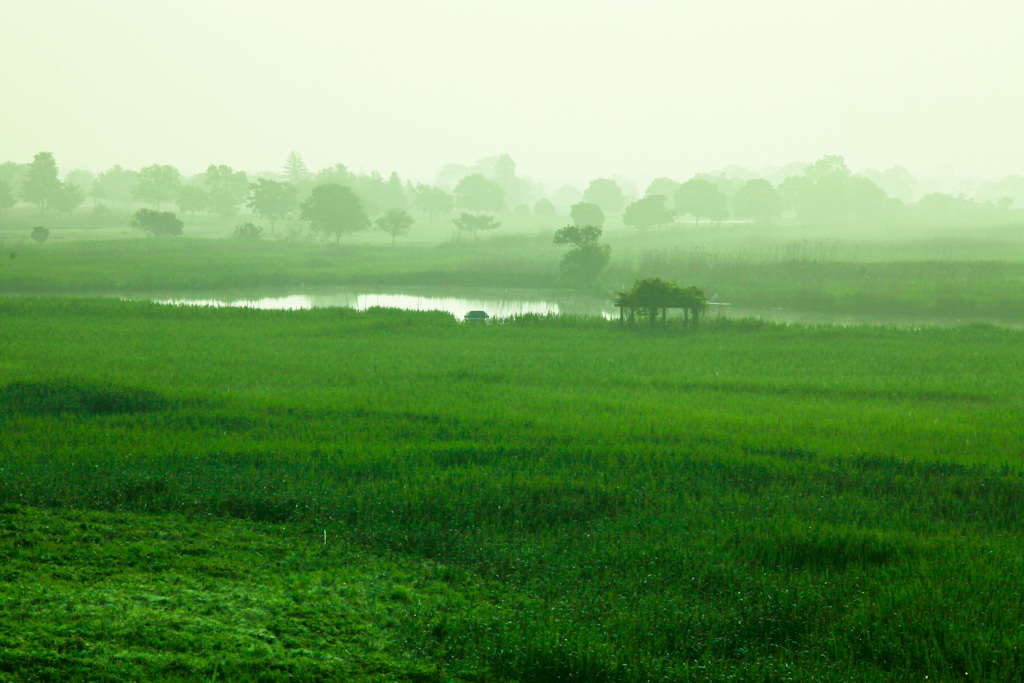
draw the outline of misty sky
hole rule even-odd
[[[903,164],[915,172],[991,177],[1024,172],[1024,4],[1021,0],[823,0],[614,1],[337,1],[180,0],[6,0],[0,26],[0,160],[30,161],[36,151],[53,151],[62,170],[168,163],[192,174],[215,162],[250,171],[279,170],[289,150],[298,150],[313,170],[341,161],[354,170],[374,168],[429,182],[442,165],[508,152],[523,175],[551,182],[609,175],[684,178],[731,164],[760,167],[842,153],[853,169]]]

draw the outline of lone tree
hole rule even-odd
[[[689,214],[694,216],[697,225],[701,218],[708,218],[715,221],[720,221],[728,218],[727,198],[714,184],[706,180],[698,178],[693,178],[679,186],[674,197],[674,203],[676,211],[681,214]]]
[[[460,231],[472,233],[475,240],[479,231],[486,231],[496,229],[502,224],[489,214],[477,214],[464,212],[458,217],[452,221]]]
[[[172,166],[166,165],[152,165],[142,169],[138,174],[137,181],[133,193],[136,199],[146,203],[153,204],[158,211],[163,201],[172,201],[178,196],[181,186],[180,172]]]
[[[301,218],[309,223],[312,230],[329,236],[333,235],[338,243],[342,234],[348,234],[369,228],[371,224],[363,208],[359,198],[350,188],[336,184],[326,184],[315,187],[310,196],[301,204]]]
[[[666,198],[659,194],[653,194],[632,203],[626,208],[623,217],[623,221],[626,225],[638,228],[646,228],[669,223],[672,219],[674,213],[665,206]]]
[[[46,228],[42,226],[35,226],[31,232],[31,238],[38,243],[41,244],[47,241],[49,237],[50,231]]]
[[[130,218],[130,224],[134,227],[148,233],[153,236],[178,236],[182,234],[183,224],[172,212],[164,212],[147,209],[140,209]]]
[[[392,236],[392,242],[394,247],[396,237],[406,235],[409,229],[414,222],[413,217],[403,209],[395,208],[388,211],[376,220],[376,224],[377,228]]]
[[[38,205],[41,211],[45,211],[47,207],[62,188],[62,184],[58,176],[58,169],[52,153],[46,152],[39,152],[34,157],[33,161],[29,164],[25,173],[22,185],[22,196],[26,201]]]
[[[564,254],[560,262],[560,271],[563,278],[568,282],[579,285],[588,285],[593,283],[610,261],[611,246],[599,242],[602,232],[602,227],[593,225],[585,226],[567,226],[555,232],[554,241],[556,245],[572,245],[571,250]]]
[[[605,216],[602,210],[597,204],[589,202],[580,202],[572,206],[570,210],[570,217],[576,226],[592,226],[603,227],[605,220]]]
[[[253,212],[266,218],[270,222],[272,231],[274,230],[278,221],[286,219],[298,206],[295,186],[281,182],[260,178],[255,184],[251,185],[251,195],[247,205]]]
[[[667,308],[679,308],[684,310],[686,324],[696,324],[707,305],[706,296],[701,288],[694,286],[681,288],[677,284],[656,277],[636,280],[632,289],[628,292],[619,292],[615,303],[620,309],[620,323],[628,313],[629,323],[633,322],[635,312],[648,317],[650,326],[654,327],[660,311],[663,324],[667,324]]]

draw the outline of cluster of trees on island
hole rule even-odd
[[[860,224],[873,222],[999,220],[1015,205],[1024,206],[1024,178],[1012,176],[985,188],[983,194],[999,197],[985,201],[935,192],[915,197],[915,180],[902,169],[854,174],[840,156],[825,156],[814,163],[791,167],[775,185],[767,177],[743,177],[741,172],[698,175],[683,182],[664,177],[653,179],[641,197],[630,184],[610,178],[596,178],[582,191],[567,185],[548,195],[540,185],[517,175],[515,163],[507,154],[482,160],[473,166],[449,165],[442,169],[436,184],[413,183],[392,172],[386,179],[377,171],[354,173],[341,163],[312,173],[297,152],[289,154],[280,173],[253,176],[225,165],[211,165],[202,173],[186,178],[174,166],[154,164],[135,171],[117,165],[97,175],[77,169],[61,177],[53,153],[39,152],[30,163],[0,163],[0,212],[21,201],[37,206],[41,212],[71,213],[91,197],[97,207],[112,205],[133,209],[142,203],[150,213],[136,213],[133,224],[154,234],[181,234],[172,220],[156,216],[169,204],[194,221],[197,212],[229,220],[246,212],[267,223],[272,234],[281,223],[302,221],[313,232],[336,240],[345,234],[376,227],[395,239],[409,233],[416,211],[432,223],[440,216],[452,216],[451,225],[472,235],[501,226],[500,216],[553,218],[561,212],[568,213],[574,226],[604,226],[608,216],[615,216],[624,226],[643,229],[686,221],[719,223],[731,219],[769,224],[780,220],[813,224]],[[243,234],[257,237],[264,230],[245,229]]]

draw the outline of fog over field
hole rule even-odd
[[[267,0],[1,0],[0,26],[0,683],[39,681],[550,683],[1021,681],[1024,664],[1024,86],[1024,0],[419,1]]]
[[[5,2],[0,31],[0,93],[0,159],[28,162],[40,149],[54,152],[64,169],[170,164],[191,175],[217,162],[254,172],[279,170],[288,151],[299,150],[313,171],[340,161],[352,169],[395,171],[416,181],[433,182],[441,166],[508,152],[526,175],[552,185],[607,176],[631,179],[641,187],[659,175],[682,179],[735,164],[757,170],[842,153],[853,170],[904,166],[920,177],[969,177],[986,181],[1022,171],[1024,155],[1020,69],[1024,61],[1024,4],[1016,0],[865,0],[822,3],[811,0],[693,2],[472,2],[468,0],[353,2],[301,0],[288,3],[184,0],[173,5],[109,0]]]

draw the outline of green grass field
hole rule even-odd
[[[1024,455],[1021,333],[988,326],[935,329],[805,327],[722,321],[696,329],[632,330],[591,318],[526,318],[500,325],[464,326],[441,314],[334,310],[287,312],[166,307],[109,300],[5,298],[0,303],[0,680],[203,680],[816,681],[1011,680],[1024,669],[1024,610],[1019,579],[1024,563]]]
[[[141,295],[154,292],[267,291],[290,292],[302,287],[382,286],[392,288],[467,288],[526,289],[547,293],[566,286],[559,278],[558,263],[564,249],[552,244],[552,236],[569,218],[503,217],[503,227],[476,240],[457,235],[449,217],[421,218],[408,237],[393,247],[385,234],[370,230],[344,238],[340,243],[282,238],[298,226],[282,226],[265,240],[251,241],[230,238],[235,223],[254,218],[241,215],[234,223],[208,216],[187,217],[184,237],[147,238],[127,227],[127,211],[81,209],[73,216],[46,215],[22,206],[0,219],[0,294],[79,293]],[[785,310],[794,314],[848,315],[876,321],[987,322],[1024,327],[1024,224],[980,227],[897,226],[845,229],[787,225],[721,224],[681,225],[643,231],[627,229],[613,216],[604,236],[612,248],[612,264],[586,294],[606,301],[639,278],[655,276],[702,287],[710,297],[745,311]],[[51,224],[51,240],[39,245],[28,239],[32,224]]]

